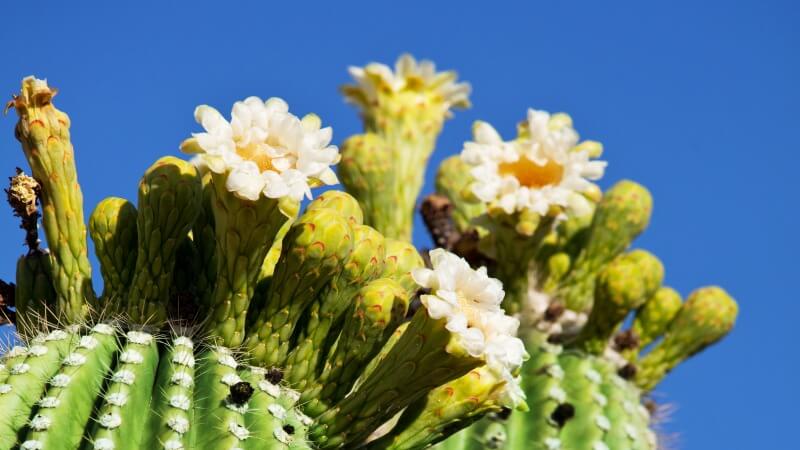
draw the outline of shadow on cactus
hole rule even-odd
[[[407,241],[425,164],[451,108],[468,106],[469,85],[455,83],[455,72],[436,72],[432,63],[402,56],[393,71],[378,63],[350,70],[358,85],[343,88],[347,98],[361,109],[367,132],[344,141],[339,173],[349,193],[331,190],[312,198],[313,188],[339,183],[332,167],[341,160],[331,132],[315,114],[297,117],[283,100],[250,97],[233,105],[230,120],[209,105],[198,106],[194,116],[202,129],[179,145],[192,161],[163,156],[144,172],[135,202],[113,196],[100,201],[85,222],[67,115],[54,106],[55,89],[30,76],[8,106],[18,114],[16,133],[30,166],[31,177],[19,169],[6,193],[24,232],[28,252],[18,260],[16,284],[2,283],[2,307],[16,323],[22,345],[6,350],[0,370],[0,448],[41,449],[255,449],[354,448],[407,450],[424,448],[593,449],[657,448],[646,395],[677,364],[724,336],[735,320],[736,304],[721,288],[702,288],[684,300],[663,284],[664,268],[653,254],[628,248],[648,224],[652,201],[644,187],[624,181],[603,194],[591,181],[603,176],[600,143],[579,141],[569,117],[531,110],[516,139],[506,142],[487,123],[478,122],[461,156],[445,160],[436,179],[437,194],[423,202],[423,216],[440,248],[421,254]],[[104,290],[97,296],[92,288],[87,239],[93,239]],[[40,246],[38,228],[40,217],[47,248]]]

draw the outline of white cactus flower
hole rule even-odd
[[[469,83],[456,83],[457,75],[454,71],[437,72],[433,61],[425,60],[417,61],[411,54],[402,54],[395,63],[394,71],[385,64],[377,63],[371,63],[363,67],[350,67],[349,72],[356,84],[345,86],[343,90],[347,101],[359,107],[362,111],[367,112],[379,102],[378,95],[384,92],[398,93],[405,91],[434,93],[442,102],[443,112],[449,118],[451,108],[465,108],[470,106],[469,97],[471,90]]]
[[[513,141],[504,141],[495,129],[486,122],[477,122],[473,128],[474,141],[465,143],[461,156],[462,161],[472,166],[470,173],[475,180],[471,187],[472,191],[480,200],[499,207],[508,214],[526,210],[541,215],[547,215],[553,207],[558,207],[574,214],[581,215],[588,213],[588,202],[581,194],[595,185],[589,180],[597,180],[603,176],[606,162],[593,160],[588,150],[578,147],[578,136],[566,115],[551,115],[544,111],[529,109],[527,121],[521,129],[521,136]]]
[[[464,259],[442,249],[435,249],[429,253],[433,269],[421,268],[415,269],[412,273],[413,278],[420,286],[431,289],[431,295],[422,295],[421,300],[431,318],[436,319],[446,318],[446,328],[457,337],[470,355],[485,360],[488,366],[507,382],[508,396],[516,405],[525,396],[519,388],[519,379],[511,375],[522,365],[527,356],[522,341],[515,336],[520,323],[517,319],[506,315],[500,307],[504,294],[501,282],[488,276],[484,266],[474,271]]]
[[[330,185],[337,184],[338,180],[331,167],[339,161],[338,147],[330,144],[333,130],[329,127],[321,128],[321,121],[316,115],[310,114],[301,119],[289,112],[288,105],[282,99],[274,98],[263,101],[257,97],[250,97],[233,105],[230,123],[215,109],[204,104],[195,109],[195,119],[204,127],[205,132],[195,134],[182,144],[182,150],[188,153],[198,153],[202,160],[201,164],[214,173],[226,174],[226,188],[242,199],[255,201],[262,195],[269,198],[289,197],[299,201],[306,197],[311,199],[311,188],[323,184]]]

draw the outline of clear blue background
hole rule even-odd
[[[657,199],[651,227],[637,244],[658,254],[667,265],[667,282],[685,294],[703,284],[721,284],[741,302],[740,319],[731,337],[675,371],[658,389],[658,398],[677,407],[665,431],[678,434],[676,447],[690,450],[796,448],[798,356],[795,343],[800,307],[796,288],[799,217],[796,208],[797,139],[800,68],[798,62],[800,10],[793,1],[741,1],[441,2],[425,1],[319,2],[134,2],[138,8],[81,2],[7,1],[0,6],[0,92],[10,97],[26,74],[45,77],[62,91],[56,101],[70,116],[87,213],[103,196],[118,195],[134,199],[139,176],[157,156],[176,153],[179,142],[197,128],[191,115],[196,104],[208,103],[226,111],[234,101],[250,95],[284,97],[296,113],[316,112],[331,126],[337,142],[361,129],[355,110],[343,103],[336,87],[347,81],[346,65],[393,61],[403,50],[435,60],[441,68],[454,68],[474,86],[473,109],[459,113],[447,124],[428,173],[429,179],[439,160],[460,150],[474,119],[488,120],[509,137],[529,106],[572,114],[581,136],[604,142],[609,166],[603,186],[627,176],[647,185]],[[6,209],[0,222],[0,278],[12,279],[23,236]],[[11,176],[15,165],[26,166],[12,132],[14,113],[0,120],[0,173]],[[420,246],[430,243],[420,226],[414,236]]]

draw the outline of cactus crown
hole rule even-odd
[[[479,121],[460,156],[446,160],[438,170],[435,195],[423,203],[424,219],[440,248],[420,253],[407,239],[425,165],[450,109],[468,107],[469,84],[457,83],[455,72],[436,72],[432,63],[403,55],[393,71],[380,63],[350,70],[357,84],[343,88],[346,98],[360,108],[366,131],[343,142],[339,175],[348,192],[330,191],[313,198],[313,188],[338,182],[331,166],[340,160],[331,132],[316,115],[295,116],[283,100],[251,97],[234,104],[230,121],[205,104],[194,111],[203,129],[179,145],[184,152],[197,155],[191,163],[168,155],[159,159],[142,175],[136,202],[109,196],[95,207],[87,221],[104,284],[98,297],[92,287],[82,197],[69,133],[70,119],[52,103],[57,90],[30,76],[8,106],[18,112],[17,134],[33,176],[18,172],[6,193],[25,233],[29,251],[18,260],[15,285],[0,283],[0,306],[15,316],[24,345],[5,352],[0,367],[0,409],[9,413],[0,423],[0,447],[28,449],[63,448],[214,448],[360,448],[405,450],[427,448],[655,449],[658,444],[645,403],[649,391],[680,362],[722,338],[736,321],[737,305],[721,287],[700,288],[683,302],[677,292],[663,285],[665,269],[656,256],[630,245],[649,223],[653,200],[643,186],[624,180],[602,194],[594,183],[604,172],[600,143],[579,140],[569,115],[530,110],[515,140],[505,142],[490,125]],[[48,249],[39,249],[38,222],[40,216]]]

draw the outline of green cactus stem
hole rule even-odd
[[[201,177],[202,188],[201,207],[192,229],[192,241],[197,252],[199,270],[196,276],[196,290],[199,305],[204,308],[210,308],[213,293],[216,279],[217,265],[216,242],[214,221],[212,205],[214,194],[214,188],[211,183],[212,176],[209,171],[204,171],[197,167]]]
[[[372,63],[363,68],[350,68],[357,84],[343,87],[344,96],[361,110],[366,134],[351,137],[342,145],[342,159],[339,165],[339,172],[343,186],[361,202],[366,224],[372,226],[389,238],[410,241],[415,206],[424,178],[424,169],[444,122],[450,115],[450,108],[469,108],[468,94],[470,89],[467,84],[455,84],[456,74],[452,72],[436,73],[433,64],[428,61],[417,62],[409,55],[403,55],[397,61],[395,74],[385,65]]]
[[[396,281],[386,278],[380,278],[369,283],[360,290],[355,298],[353,307],[344,321],[342,331],[327,361],[317,383],[303,393],[302,398],[305,412],[313,417],[317,417],[348,394],[365,365],[375,356],[394,330],[405,317],[409,301],[405,291]]]
[[[174,157],[165,157],[160,159],[146,171],[139,185],[137,228],[138,248],[135,273],[124,305],[125,310],[132,321],[141,324],[148,323],[161,324],[167,317],[167,312],[176,256],[179,245],[190,229],[200,209],[201,188],[195,168],[189,163]]]
[[[301,391],[319,375],[318,371],[324,356],[332,344],[331,337],[338,334],[332,331],[337,323],[341,328],[340,319],[350,306],[360,287],[365,285],[380,275],[384,268],[385,253],[383,236],[369,226],[355,224],[353,228],[353,249],[344,263],[341,271],[309,307],[304,326],[297,339],[297,344],[289,355],[286,364],[286,378],[294,388]]]
[[[150,405],[156,371],[159,365],[159,352],[153,335],[143,332],[131,331],[126,334],[126,343],[121,350],[113,373],[125,375],[114,376],[105,388],[102,401],[96,414],[99,419],[94,425],[94,429],[89,440],[94,443],[95,448],[104,446],[108,448],[133,450],[142,448],[142,440],[147,437],[142,432],[150,418],[144,413]]]
[[[462,376],[482,364],[481,360],[470,356],[445,327],[445,319],[431,319],[425,308],[419,308],[406,331],[374,370],[359,387],[335,406],[319,416],[310,430],[310,437],[322,448],[334,448],[344,445],[357,445],[367,438],[372,431],[407,406],[426,395],[431,389]]]
[[[464,232],[474,226],[472,221],[486,212],[486,204],[477,199],[471,191],[471,186],[474,181],[469,174],[470,167],[457,155],[444,159],[438,169],[435,180],[436,192],[446,196],[453,205],[452,218],[459,232]]]
[[[211,313],[207,329],[219,338],[221,343],[228,346],[237,346],[243,343],[245,338],[246,313],[265,258],[274,240],[284,223],[295,217],[299,207],[299,203],[289,198],[273,199],[261,196],[255,201],[246,200],[229,191],[226,187],[224,175],[212,174],[212,181],[215,194],[212,201],[214,216],[216,243],[217,271],[214,290],[211,300]]]
[[[44,336],[38,336],[32,343],[29,348],[21,347],[16,347],[6,354],[4,364],[7,369],[3,371],[5,378],[0,386],[0,408],[4,413],[0,419],[0,448],[11,448],[17,440],[18,434],[29,418],[29,412],[45,390],[49,379],[55,375],[61,367],[62,361],[76,344],[74,336],[70,333],[58,330]]]
[[[172,339],[160,362],[155,384],[158,388],[154,390],[151,407],[152,413],[148,426],[153,433],[149,436],[149,442],[145,441],[143,447],[148,448],[193,448],[195,444],[194,436],[196,432],[194,417],[195,409],[193,405],[195,381],[195,364],[194,349],[195,345],[191,338],[179,334]]]
[[[639,307],[654,295],[663,280],[664,272],[663,264],[653,255],[643,250],[635,250],[615,258],[597,275],[594,305],[587,321],[573,345],[591,354],[601,354],[606,348],[611,337],[621,325],[628,314]]]
[[[135,272],[137,256],[137,211],[134,205],[125,199],[114,197],[109,197],[100,202],[90,216],[89,223],[89,232],[95,247],[95,252],[100,263],[103,280],[103,293],[101,297],[104,302],[113,301],[118,301],[123,298],[129,287]]]
[[[103,375],[112,364],[112,360],[117,350],[116,339],[113,332],[102,326],[78,341],[77,346],[60,361],[61,366],[48,382],[48,387],[43,397],[37,399],[37,406],[35,414],[30,408],[16,410],[22,412],[32,411],[28,426],[21,432],[20,449],[55,448],[77,448],[86,432],[97,396],[101,394],[104,380]],[[30,376],[42,382],[47,378]]]
[[[699,289],[691,293],[667,329],[662,340],[646,355],[640,360],[636,377],[636,383],[645,390],[651,390],[670,371],[684,360],[688,358],[724,337],[732,329],[738,314],[738,307],[735,301],[721,288],[713,286]]]
[[[639,351],[649,345],[665,333],[668,326],[681,309],[682,301],[680,294],[672,288],[662,287],[636,311],[632,326],[627,332],[630,336],[624,336],[623,339],[634,339],[635,346],[622,353],[630,362],[636,362]]]
[[[574,311],[585,312],[591,309],[594,290],[594,278],[601,268],[626,249],[630,244],[648,225],[652,209],[652,198],[648,191],[642,186],[631,181],[620,181],[606,192],[597,207],[587,239],[587,243],[575,262],[571,270],[562,283],[557,295],[564,303],[566,307]]]
[[[185,335],[151,335],[137,330],[123,334],[109,325],[99,324],[89,334],[81,335],[78,326],[67,332],[60,330],[35,338],[30,347],[17,347],[4,355],[0,372],[0,405],[3,409],[0,425],[0,447],[39,450],[50,448],[112,450],[148,448],[170,450],[197,448],[224,449],[312,449],[306,437],[312,420],[297,409],[298,393],[270,381],[266,370],[239,364],[229,349],[197,344]]]
[[[499,413],[504,410],[498,392],[503,390],[505,382],[497,377],[487,366],[482,366],[459,378],[434,389],[425,397],[412,404],[404,411],[395,427],[386,435],[370,443],[367,448],[376,449],[408,450],[427,447],[448,438],[452,434],[468,426],[488,413]]]
[[[70,120],[66,114],[55,108],[51,102],[57,91],[48,87],[46,82],[32,77],[23,79],[21,91],[6,107],[14,108],[19,118],[14,134],[20,142],[34,177],[41,186],[42,221],[52,259],[51,276],[56,294],[56,309],[58,314],[71,321],[80,321],[89,311],[90,306],[95,305],[95,296],[91,282],[91,268],[88,258],[86,230],[83,215],[83,197],[77,179],[77,174],[69,130]]]
[[[504,427],[504,444],[495,448],[517,449],[526,448],[547,450],[566,449],[586,450],[613,449],[631,449],[654,450],[657,446],[655,434],[649,429],[649,414],[640,402],[640,391],[631,383],[616,375],[616,367],[606,360],[575,351],[565,351],[559,346],[547,343],[544,335],[533,332],[527,336],[527,346],[532,356],[523,366],[522,373],[523,386],[529,411],[513,411],[508,419],[496,423]],[[483,427],[473,427],[463,432],[461,439],[487,442],[485,435],[488,428],[484,423]],[[466,448],[479,448],[474,445]]]
[[[341,264],[351,251],[353,240],[351,227],[346,219],[336,211],[329,209],[314,209],[307,212],[294,223],[284,239],[283,250],[270,284],[264,306],[248,330],[248,337],[245,344],[254,363],[265,367],[282,365],[288,355],[290,340],[303,311],[314,299],[335,274]]]
[[[17,315],[22,321],[30,319],[36,320],[41,319],[47,320],[54,312],[56,295],[51,278],[52,271],[51,258],[48,252],[41,250],[36,250],[20,257],[17,263],[16,274],[15,304]]]

